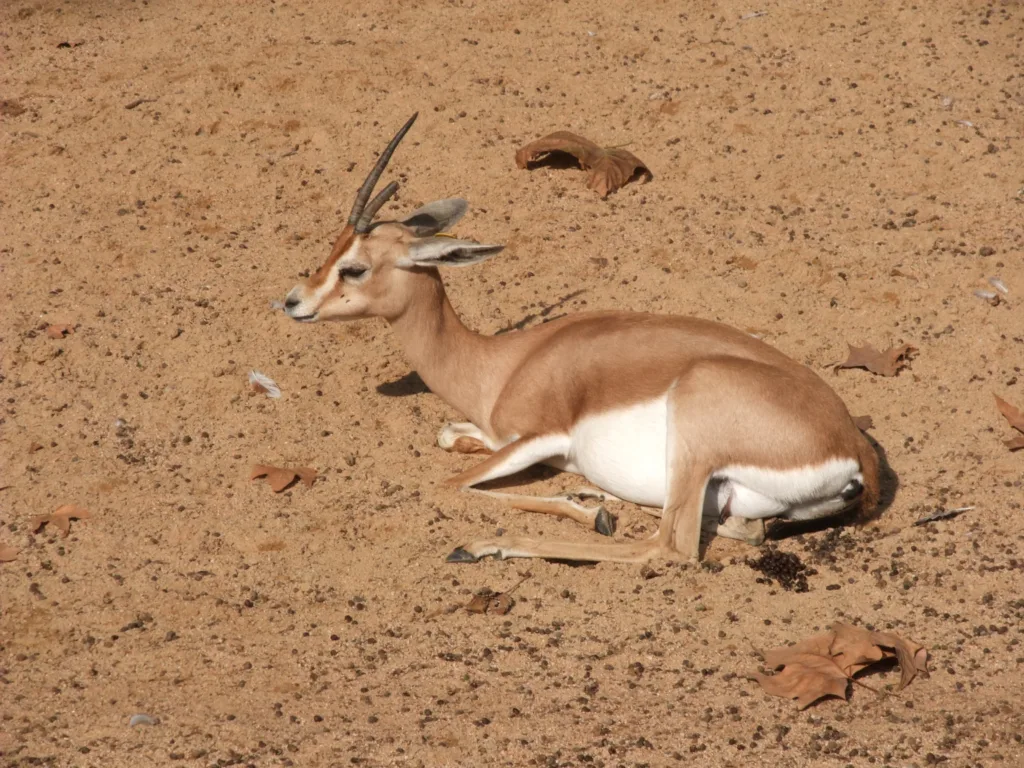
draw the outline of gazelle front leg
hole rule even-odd
[[[510,507],[524,511],[548,514],[571,519],[591,528],[602,535],[611,536],[614,532],[614,519],[604,506],[588,507],[573,501],[571,495],[548,497],[536,497],[523,494],[512,494],[465,487],[465,491],[487,496],[501,501]]]
[[[492,453],[495,449],[493,442],[475,425],[469,422],[449,422],[438,432],[437,443],[445,451],[468,454],[485,453]]]
[[[534,497],[526,495],[501,493],[476,489],[471,486],[514,474],[530,466],[558,457],[565,457],[570,445],[568,435],[549,435],[519,439],[502,448],[480,464],[448,480],[448,484],[458,486],[461,490],[478,493],[499,499],[514,508],[568,518],[587,525],[603,535],[611,535],[614,529],[613,519],[604,507],[589,508],[563,497]],[[454,429],[445,436],[444,429],[441,435],[450,440],[457,434],[454,430],[465,430],[455,439],[464,439],[469,431],[466,425],[450,425]],[[584,493],[593,494],[592,489],[584,489]]]

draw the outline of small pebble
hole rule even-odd
[[[131,716],[129,723],[130,728],[140,725],[155,725],[157,721],[153,718],[145,714],[136,714]]]

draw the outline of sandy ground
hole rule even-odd
[[[993,392],[1024,408],[1024,158],[1024,9],[1019,2],[856,3],[486,2],[11,2],[0,8],[0,397],[0,542],[22,548],[17,560],[0,566],[0,749],[3,765],[405,765],[1012,766],[1024,764],[1021,454],[1010,454]],[[867,414],[899,482],[891,507],[871,526],[784,536],[776,545],[817,569],[805,594],[758,582],[743,544],[715,542],[704,566],[571,566],[537,560],[445,565],[451,547],[495,530],[586,539],[578,525],[509,510],[449,491],[440,481],[475,461],[436,448],[436,429],[457,415],[417,384],[384,323],[300,327],[268,306],[323,259],[376,152],[415,109],[422,116],[391,166],[404,185],[391,215],[438,197],[465,195],[473,205],[458,234],[510,246],[498,260],[446,276],[453,301],[469,325],[485,333],[589,308],[632,308],[716,318],[754,332],[824,375],[857,415]],[[865,679],[884,696],[860,688],[802,712],[747,679],[760,665],[756,650],[794,641],[839,620],[892,629],[931,648],[933,674],[896,695],[893,669]],[[558,128],[633,150],[656,177],[601,201],[576,169],[516,170],[514,149]],[[851,343],[912,344],[918,355],[897,378],[833,369]],[[313,466],[322,479],[277,495],[247,474],[255,462]],[[507,617],[453,611],[481,588],[507,589],[528,575]],[[52,527],[32,536],[29,520],[69,502],[93,513],[64,539]],[[619,537],[649,536],[655,519],[619,504]],[[277,402],[246,391],[248,369],[264,370],[285,392]],[[531,494],[576,486],[575,478],[537,472],[523,481]],[[998,274],[1010,292],[997,306],[973,295]],[[913,527],[930,510],[974,506],[954,520]],[[42,328],[71,323],[74,334],[52,340]],[[138,712],[159,723],[129,728]]]

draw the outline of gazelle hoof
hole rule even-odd
[[[594,530],[602,535],[611,537],[614,533],[615,527],[615,519],[603,506],[599,506],[595,519]]]
[[[477,562],[478,558],[463,548],[461,547],[457,547],[446,557],[446,562],[451,563],[472,563]]]

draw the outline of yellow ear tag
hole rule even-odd
[[[454,239],[458,239],[455,234],[449,233],[437,233],[433,236],[436,237],[441,237]]]

